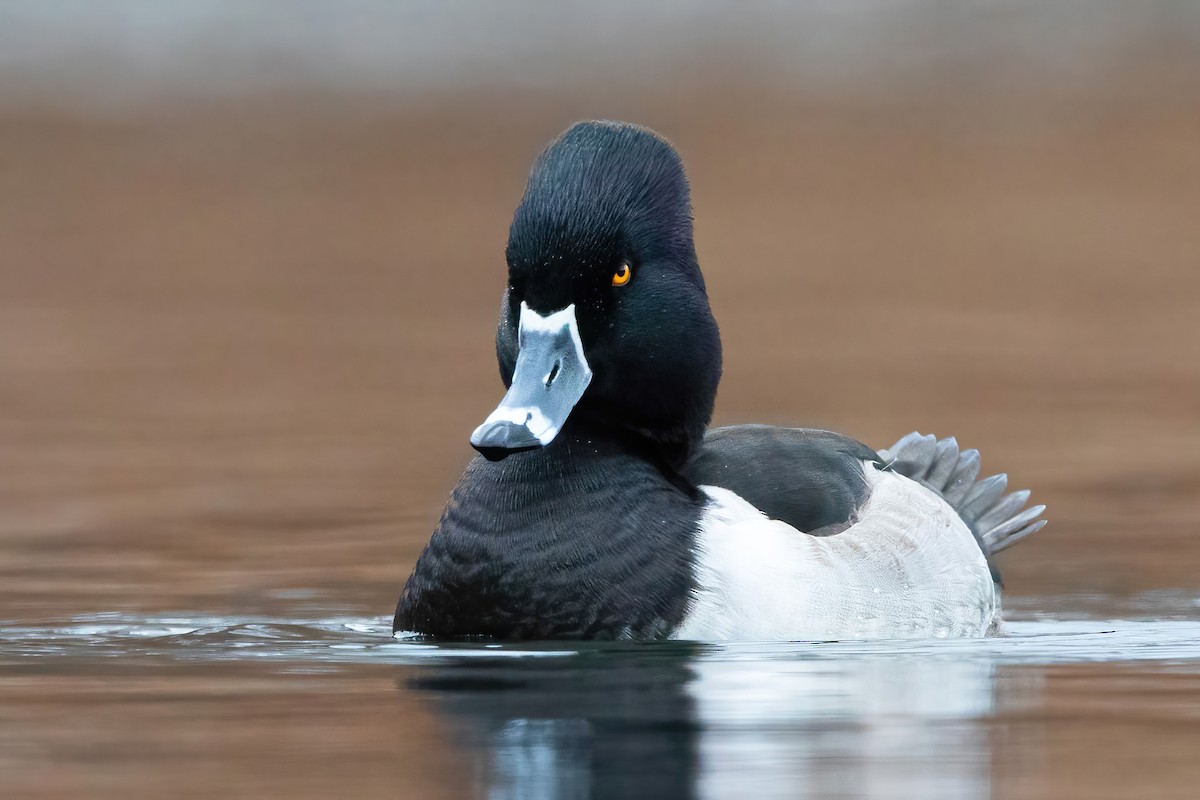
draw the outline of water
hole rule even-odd
[[[418,637],[391,637],[389,618],[334,617],[322,619],[188,615],[139,616],[114,612],[80,615],[67,624],[51,626],[12,625],[0,628],[0,665],[11,668],[29,664],[34,657],[50,657],[65,663],[107,658],[151,664],[188,663],[199,664],[249,660],[318,665],[423,665],[481,658],[495,660],[550,658],[584,660],[618,658],[635,653],[686,654],[699,662],[772,665],[822,662],[845,663],[878,660],[983,662],[998,665],[1128,662],[1200,663],[1200,598],[1192,602],[1195,620],[1182,609],[1174,619],[1009,619],[1002,638],[778,643],[559,643],[436,642]]]
[[[10,625],[0,628],[0,673],[7,716],[24,691],[82,684],[73,725],[89,729],[91,715],[120,719],[124,704],[186,708],[186,714],[155,717],[156,752],[118,724],[101,743],[110,767],[153,774],[196,747],[195,719],[236,720],[269,733],[241,751],[200,733],[202,757],[223,765],[282,747],[301,775],[339,755],[328,740],[318,752],[287,741],[287,726],[314,724],[336,738],[339,726],[310,712],[334,701],[381,737],[424,730],[431,720],[438,733],[420,747],[454,757],[458,772],[454,780],[438,779],[439,791],[491,798],[661,797],[991,797],[1043,780],[1053,786],[1053,749],[1045,744],[1078,720],[1054,718],[1058,695],[1085,689],[1114,709],[1140,708],[1142,743],[1200,723],[1200,599],[1169,592],[1122,604],[1122,610],[1175,609],[1164,618],[1059,618],[1019,610],[1005,637],[979,640],[711,644],[689,643],[502,644],[483,641],[451,644],[391,639],[388,620],[376,617],[281,618],[256,616],[89,614],[60,625]],[[1085,713],[1094,736],[1120,720],[1093,708]],[[283,687],[291,713],[281,717],[267,708]],[[10,755],[21,750],[10,727],[0,740]],[[199,785],[220,786],[221,777],[208,774]],[[78,759],[69,746],[55,758]],[[425,722],[396,707],[418,709]]]

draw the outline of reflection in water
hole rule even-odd
[[[586,649],[573,659],[474,659],[418,668],[400,677],[401,691],[418,691],[445,715],[476,764],[479,796],[493,798],[680,797],[827,797],[835,795],[974,798],[989,796],[991,781],[989,730],[979,721],[996,713],[995,664],[987,659],[966,660],[873,658],[804,660],[741,659],[717,649],[693,645],[654,645],[618,650]],[[1029,698],[1005,691],[1004,702],[1024,704]],[[1023,683],[1024,693],[1036,692],[1036,684]]]
[[[776,662],[765,665],[740,662],[700,663],[700,679],[690,687],[706,729],[700,743],[702,763],[713,766],[701,775],[702,795],[730,797],[762,775],[756,796],[822,798],[850,791],[859,796],[950,797],[987,797],[990,781],[990,756],[986,729],[972,722],[992,713],[995,703],[992,663],[983,662],[865,660],[854,662]]]
[[[415,690],[434,699],[437,708],[449,718],[462,745],[474,754],[480,783],[478,795],[491,798],[689,797],[697,775],[695,702],[687,690],[695,674],[691,666],[697,648],[688,644],[619,648],[586,648],[570,659],[469,659],[408,671],[400,679],[401,691]]]
[[[134,783],[148,772],[174,783],[180,759],[204,741],[209,763],[233,770],[253,759],[284,757],[289,768],[270,774],[289,788],[279,796],[328,796],[306,778],[333,769],[345,778],[364,764],[377,771],[357,785],[425,787],[420,796],[454,797],[464,788],[478,798],[687,797],[785,798],[806,797],[1092,797],[1096,788],[1137,783],[1122,762],[1176,776],[1177,796],[1192,797],[1200,703],[1200,622],[1193,593],[1153,598],[1160,608],[1174,607],[1180,619],[1087,619],[1011,622],[1007,637],[970,640],[702,645],[685,643],[442,643],[392,640],[387,618],[87,615],[62,625],[0,625],[0,703],[9,722],[16,699],[18,725],[0,726],[0,754],[31,739],[73,770],[74,781],[89,780],[95,765],[81,741],[106,741]],[[439,718],[444,735],[430,734],[427,713],[412,714],[414,701]],[[162,739],[178,748],[156,761],[147,750]],[[129,697],[137,698],[138,725],[116,724],[130,715]],[[296,728],[313,735],[312,743],[293,739]],[[1096,753],[1119,753],[1125,762],[1096,758]],[[229,730],[257,732],[230,740]],[[62,693],[82,681],[81,695]],[[458,781],[443,787],[447,768]]]
[[[487,797],[502,800],[523,798],[527,800],[588,798],[591,788],[589,750],[593,735],[590,724],[584,719],[530,719],[520,718],[508,721],[493,735],[489,747],[490,761],[481,772],[480,781]]]

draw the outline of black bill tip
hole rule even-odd
[[[534,436],[526,426],[507,421],[497,421],[482,424],[470,437],[470,443],[477,451],[490,461],[498,461],[511,454],[534,449],[542,446],[541,441]]]

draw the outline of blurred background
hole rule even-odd
[[[274,612],[303,604],[385,616],[471,452],[466,437],[501,396],[492,346],[508,224],[530,162],[548,140],[579,118],[614,118],[650,125],[677,144],[691,177],[699,257],[726,347],[716,424],[752,421],[831,428],[884,448],[912,429],[954,436],[1049,507],[1050,527],[1002,556],[1009,603],[1034,608],[1048,594],[1079,606],[1200,588],[1200,4],[1186,0],[943,2],[937,0],[660,3],[415,2],[53,1],[0,3],[0,611],[10,621],[52,621],[98,611]],[[63,720],[49,702],[24,708],[24,722]],[[21,760],[29,788],[46,778]],[[57,771],[58,790],[87,785]]]

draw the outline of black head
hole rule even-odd
[[[651,445],[671,463],[681,463],[709,423],[721,370],[721,346],[694,250],[688,183],[678,154],[669,143],[645,127],[613,122],[587,122],[574,125],[548,146],[534,164],[522,201],[515,212],[506,252],[509,274],[497,337],[500,372],[510,394],[471,440],[489,458],[548,443],[567,421],[561,406],[571,417],[633,434]]]

